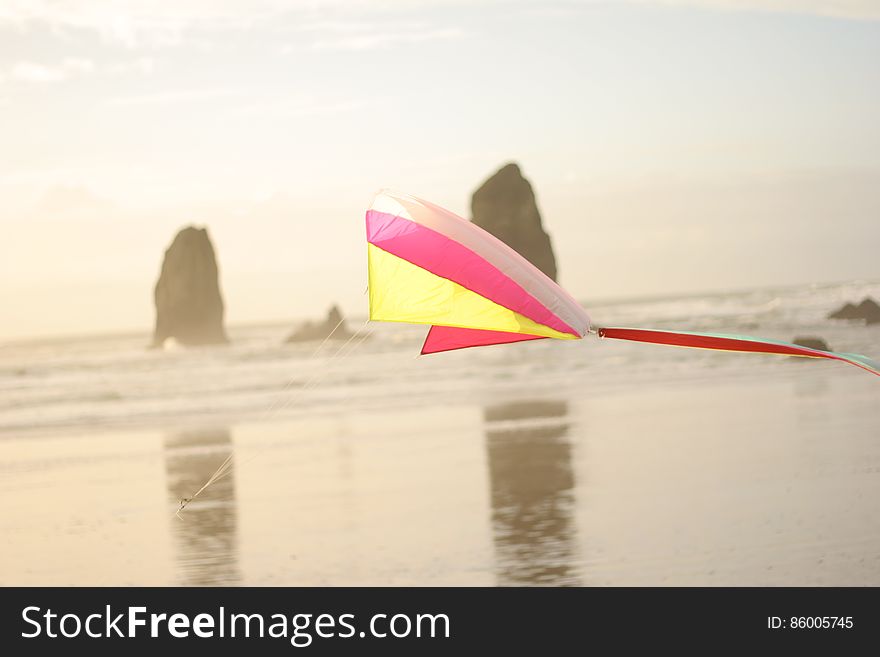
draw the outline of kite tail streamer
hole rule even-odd
[[[600,338],[607,338],[701,349],[741,352],[764,353],[793,356],[830,359],[852,364],[873,374],[880,376],[880,364],[862,355],[818,350],[786,342],[736,335],[614,327],[599,328],[597,332]]]

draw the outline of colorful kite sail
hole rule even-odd
[[[510,247],[472,223],[440,207],[408,195],[385,191],[378,193],[366,215],[368,251],[370,320],[431,325],[420,353],[425,354],[458,349],[546,338],[578,340],[593,332],[599,337],[707,349],[823,358],[847,362],[880,376],[880,365],[861,355],[822,351],[787,343],[744,336],[627,328],[592,328],[588,315],[568,293]]]

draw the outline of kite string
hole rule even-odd
[[[350,355],[374,332],[371,328],[370,330],[364,333],[339,360]],[[223,473],[216,476],[212,479],[209,485],[212,485],[232,473],[231,467],[226,469]],[[251,462],[261,455],[262,449],[245,461],[242,462],[243,465]],[[346,402],[350,395],[350,394],[341,400]],[[277,411],[283,410],[284,407],[280,407]],[[332,361],[332,357],[328,363],[329,365]],[[367,322],[363,324],[366,326]],[[303,391],[306,389],[304,386]]]
[[[329,366],[351,354],[354,350],[372,331],[366,332],[356,344],[348,351],[343,353],[352,342],[368,325],[370,319],[367,319],[334,353],[327,362],[327,367],[313,374],[303,385],[299,392],[303,393],[316,387],[319,379],[329,370]],[[272,409],[272,414],[282,411],[290,405],[297,399],[296,395],[288,397],[279,407]],[[273,416],[269,414],[269,419]]]
[[[334,354],[327,362],[327,368],[321,372],[325,373],[334,362],[340,361],[353,353],[373,332],[372,328],[364,333],[356,342],[352,343],[353,339],[368,325],[369,318],[361,326]],[[320,376],[315,374],[298,392],[302,394],[306,391],[317,387],[317,382]],[[226,469],[223,473],[216,476],[211,480],[211,485],[231,473],[231,467]],[[276,413],[279,412],[297,399],[296,394],[288,399],[286,403],[272,412]],[[249,463],[258,457],[261,452],[254,454],[242,464]],[[351,345],[351,348],[344,353],[342,353],[347,345]],[[267,418],[273,417],[268,414]]]
[[[340,319],[330,332],[321,342],[315,350],[311,354],[310,358],[314,358],[335,333],[338,328],[343,324],[345,320],[343,316]]]
[[[269,419],[292,403],[302,394],[313,387],[312,386],[346,348],[369,323],[369,317],[328,360],[327,367],[316,371],[298,390],[299,395],[295,394],[279,405],[281,395],[264,411],[262,419]],[[233,455],[230,454],[200,488],[190,497],[181,499],[176,514],[180,518],[180,512],[208,488],[231,472],[233,463]],[[333,328],[308,358],[306,362],[313,361],[344,321],[343,317]],[[372,330],[364,334],[351,350],[344,355],[347,356],[371,334]],[[292,386],[296,379],[291,377],[282,388],[282,394]]]
[[[316,357],[342,324],[346,321],[342,317],[333,328],[306,360],[307,363],[312,361]],[[264,412],[265,415],[276,411],[276,405],[280,403],[283,398],[284,393],[291,387],[296,380],[296,377],[290,377],[282,388],[278,396],[267,408]]]

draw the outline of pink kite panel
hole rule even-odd
[[[422,347],[421,354],[428,354],[479,346],[486,346],[496,344],[501,344],[540,339],[546,339],[542,336],[536,336],[514,333],[442,326],[431,326]]]
[[[585,335],[589,326],[589,318],[582,308],[568,293],[519,254],[503,242],[474,224],[432,203],[407,195],[385,190],[374,199],[374,209],[398,214],[438,233],[463,246],[484,259],[520,286],[535,299],[567,325],[574,328],[579,336]],[[386,208],[396,206],[400,213]],[[386,199],[391,201],[390,205],[383,204]]]
[[[428,227],[403,218],[375,210],[369,210],[366,217],[368,241],[386,251],[441,277],[454,282],[537,323],[561,332],[579,336],[578,332],[564,322],[508,276],[468,248]]]

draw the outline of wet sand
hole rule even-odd
[[[625,390],[540,397],[512,394],[470,405],[373,411],[196,429],[13,436],[0,439],[0,582],[4,585],[214,585],[521,585],[880,585],[880,422],[876,390],[857,375],[657,384],[638,383]],[[230,453],[236,461],[234,471],[175,518],[178,498],[190,495]]]

